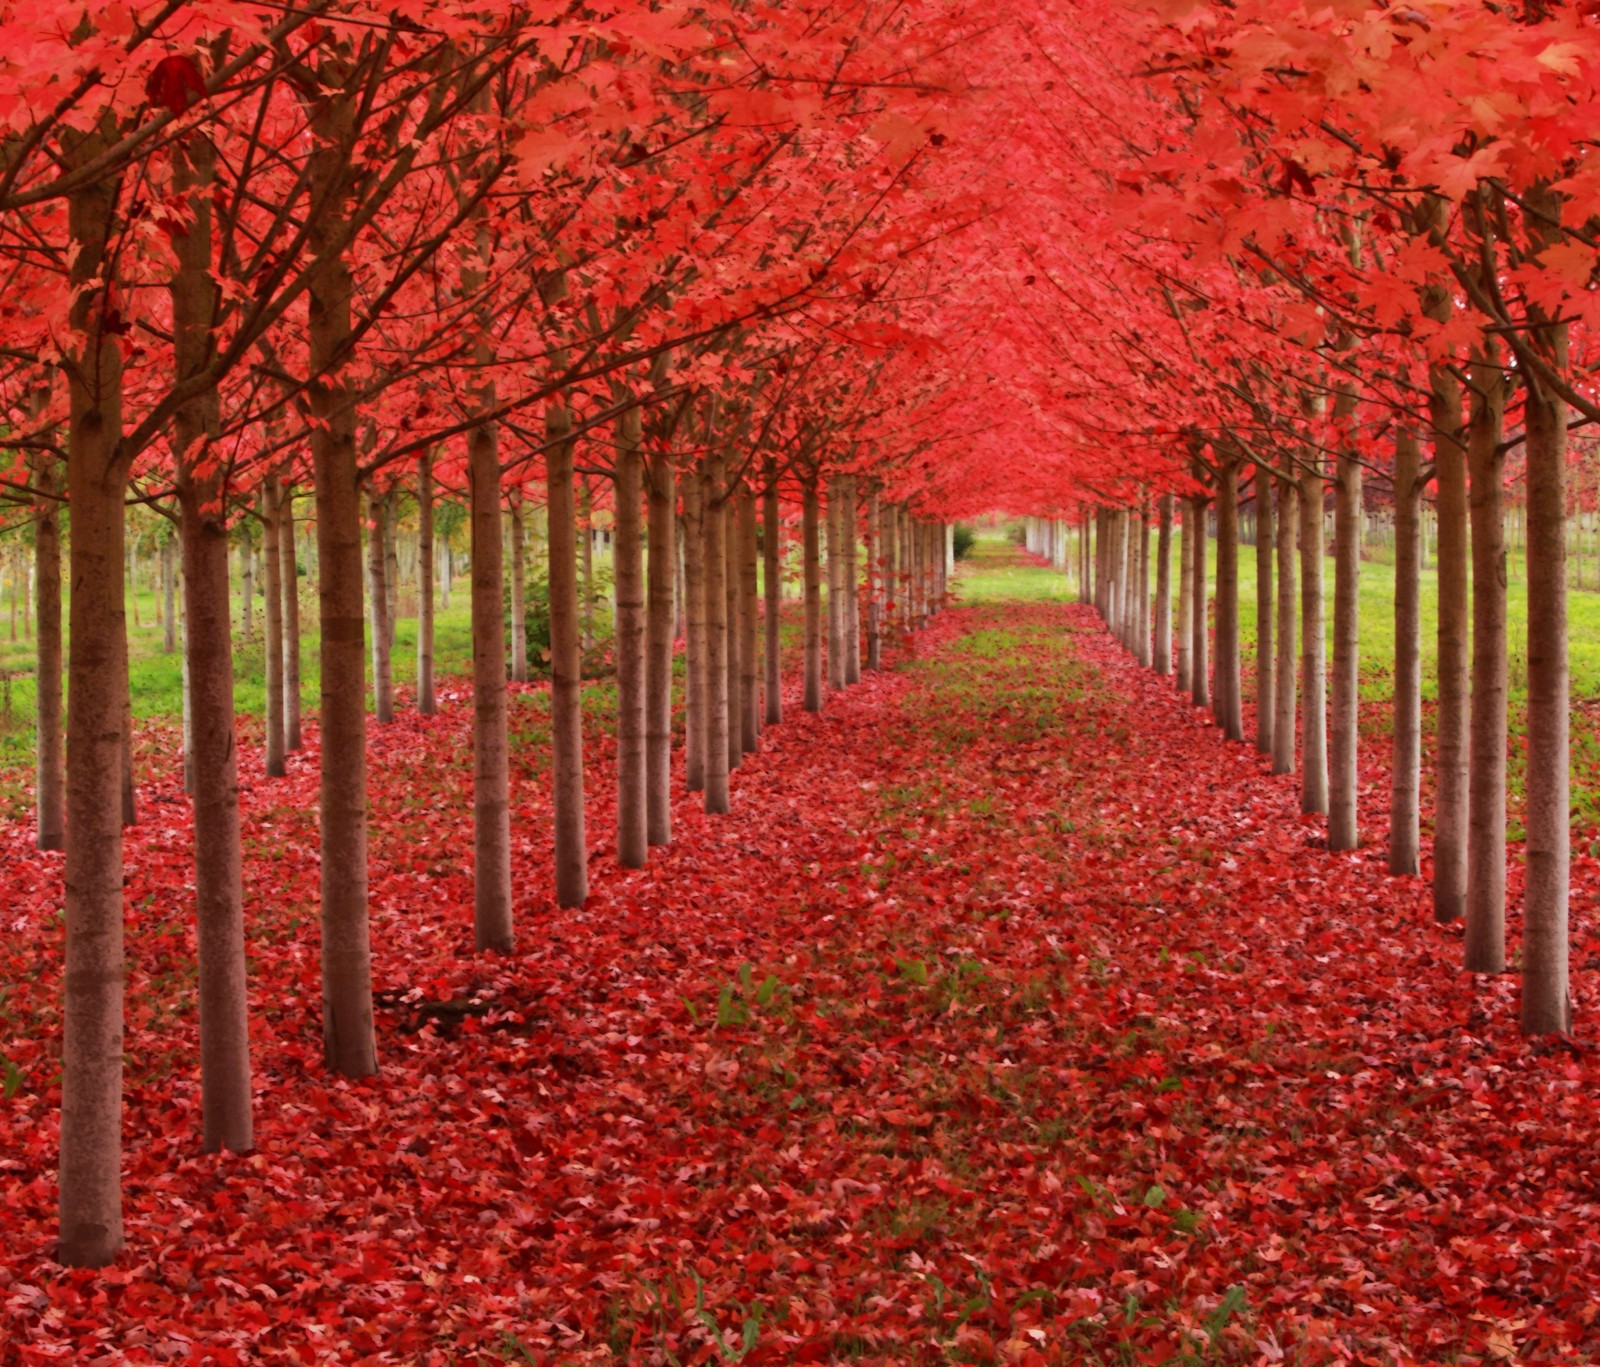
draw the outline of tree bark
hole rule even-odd
[[[1535,380],[1528,384],[1526,398],[1526,508],[1528,658],[1527,681],[1526,854],[1521,1025],[1527,1035],[1570,1030],[1568,903],[1570,870],[1569,681],[1565,528],[1568,409],[1563,399]],[[1540,185],[1527,195],[1531,218],[1551,228],[1535,227],[1532,234],[1536,248],[1552,245],[1559,237],[1561,197]],[[1532,339],[1547,362],[1559,373],[1568,373],[1568,325],[1545,321],[1541,312],[1529,309],[1540,325]]]
[[[744,667],[741,653],[743,642],[739,627],[740,607],[740,570],[741,556],[738,520],[739,484],[729,471],[721,508],[724,549],[724,603],[728,754],[728,766],[731,772],[741,764],[744,752],[741,740],[743,733],[743,681]]]
[[[744,753],[754,753],[758,748],[761,723],[761,672],[757,639],[756,607],[757,593],[757,524],[755,495],[747,485],[741,485],[738,502],[739,578],[739,628],[742,695],[740,711],[741,723],[740,746]]]
[[[1218,474],[1217,495],[1218,519],[1216,593],[1216,653],[1215,718],[1228,740],[1243,741],[1241,696],[1242,692],[1239,629],[1238,557],[1238,466],[1231,460],[1225,460]]]
[[[176,534],[170,531],[162,541],[160,552],[161,587],[163,607],[163,654],[174,654],[177,649],[177,571],[176,567],[177,549]]]
[[[504,619],[503,544],[498,424],[486,420],[468,431],[468,464],[473,703],[474,920],[475,948],[510,953],[514,949],[510,832],[509,706]],[[480,412],[492,410],[496,401],[492,387],[476,390],[473,401]]]
[[[1173,670],[1172,649],[1171,555],[1173,530],[1173,497],[1169,492],[1160,496],[1158,507],[1158,533],[1156,545],[1156,593],[1154,614],[1153,667],[1158,676],[1169,676]]]
[[[549,529],[552,702],[552,768],[556,893],[558,907],[579,907],[588,896],[583,767],[581,613],[577,572],[579,526],[575,499],[574,443],[570,437],[571,413],[563,404],[548,409],[546,435],[554,443],[547,452],[547,502]]]
[[[1357,459],[1341,450],[1336,463],[1335,539],[1336,543],[1333,658],[1332,665],[1328,837],[1330,851],[1355,850],[1360,843],[1357,808],[1359,723],[1359,599],[1362,499],[1362,469]],[[1344,407],[1342,394],[1337,406]]]
[[[1302,769],[1301,800],[1303,814],[1327,812],[1328,797],[1325,700],[1324,549],[1323,522],[1324,490],[1320,474],[1314,469],[1301,475],[1299,500],[1301,575],[1301,635]]]
[[[803,709],[815,713],[822,711],[821,578],[819,560],[818,529],[818,497],[814,479],[805,484],[803,493],[802,522],[804,591],[804,682]]]
[[[581,654],[586,657],[593,649],[595,644],[594,620],[597,597],[595,591],[594,558],[593,496],[588,477],[586,474],[580,479],[577,510],[577,530],[581,552]]]
[[[254,545],[250,525],[247,520],[241,523],[239,549],[241,577],[240,630],[242,640],[252,639],[254,630],[253,611],[255,592],[254,557]]]
[[[648,473],[648,595],[646,638],[646,705],[647,841],[653,845],[667,845],[671,839],[671,775],[675,565],[676,555],[675,474],[670,458],[663,454],[651,461]]]
[[[1255,746],[1259,753],[1271,756],[1274,751],[1275,692],[1274,611],[1274,559],[1275,526],[1272,477],[1262,464],[1254,466],[1255,523],[1257,639],[1255,660],[1256,698]]]
[[[66,933],[63,1014],[58,1257],[67,1266],[96,1267],[109,1263],[123,1244],[121,1193],[124,956],[121,773],[125,723],[117,674],[123,591],[123,502],[130,462],[122,446],[123,364],[117,338],[100,324],[107,311],[105,276],[113,267],[109,244],[116,212],[117,182],[103,177],[70,197],[67,205],[74,351],[66,360],[69,394],[67,489],[72,511],[68,715],[67,720],[65,913]],[[103,135],[84,134],[76,151],[89,161],[104,145]]]
[[[527,682],[529,677],[527,645],[525,588],[526,578],[526,542],[522,496],[514,493],[510,500],[510,551],[511,573],[510,591],[511,647],[510,677],[513,682]]]
[[[285,690],[283,650],[283,581],[279,521],[281,502],[281,481],[274,475],[264,482],[261,497],[265,594],[265,616],[264,623],[266,700],[264,769],[267,777],[284,777],[286,772]]]
[[[843,661],[843,679],[846,686],[861,682],[860,621],[858,589],[856,479],[851,476],[837,481],[842,500],[841,520],[842,562],[841,566],[843,622],[842,627],[844,652]]]
[[[899,628],[901,593],[899,582],[899,511],[897,505],[880,506],[880,522],[883,538],[881,588],[883,600],[881,615],[882,630],[897,632]]]
[[[418,567],[417,708],[422,716],[431,716],[437,712],[434,671],[434,626],[435,622],[434,577],[437,555],[434,534],[434,489],[432,452],[425,452],[418,460],[419,539],[418,544]]]
[[[1396,649],[1388,872],[1397,875],[1415,875],[1419,868],[1419,817],[1421,726],[1420,580],[1421,570],[1421,458],[1416,434],[1408,425],[1397,431],[1395,459],[1395,580],[1394,621]]]
[[[870,487],[868,499],[867,530],[868,653],[866,668],[871,671],[880,671],[882,666],[883,600],[883,571],[882,556],[883,526],[881,496],[875,482]]]
[[[1211,682],[1209,659],[1209,616],[1207,598],[1207,500],[1197,497],[1192,503],[1196,532],[1194,542],[1194,557],[1191,564],[1193,579],[1192,605],[1191,696],[1194,706],[1209,707],[1211,700]]]
[[[727,507],[724,458],[714,441],[707,459],[705,478],[704,531],[707,694],[707,715],[704,810],[709,814],[725,814],[730,810],[729,789],[729,723],[728,634],[726,580],[727,566],[726,541]]]
[[[1151,546],[1148,499],[1146,499],[1137,513],[1138,539],[1138,565],[1136,576],[1137,655],[1140,664],[1148,669],[1152,663],[1150,584],[1150,558]],[[1056,524],[1052,521],[1052,538],[1056,536]]]
[[[709,723],[707,700],[709,685],[706,660],[707,638],[704,575],[704,528],[705,480],[703,470],[695,469],[684,480],[683,606],[687,659],[686,694],[686,789],[692,792],[705,790],[706,740]]]
[[[65,755],[62,722],[62,676],[63,656],[60,504],[55,496],[57,476],[53,457],[40,459],[35,477],[39,491],[35,512],[36,725],[36,805],[37,847],[41,850],[65,849]]]
[[[1433,892],[1435,920],[1449,924],[1464,914],[1467,870],[1469,751],[1469,613],[1466,460],[1462,429],[1460,388],[1452,373],[1440,366],[1430,369],[1430,418],[1434,433],[1433,453],[1437,485],[1436,567],[1438,591],[1437,648],[1437,696],[1435,750],[1435,808],[1433,828]]]
[[[775,463],[768,463],[763,494],[763,530],[762,534],[764,613],[763,619],[765,690],[765,720],[768,725],[777,725],[782,721],[780,611],[781,601],[779,504]]]
[[[842,504],[841,479],[835,478],[829,481],[827,492],[825,536],[827,587],[827,676],[829,690],[842,690],[845,685],[842,543]]]
[[[1465,902],[1464,967],[1471,972],[1500,973],[1505,967],[1507,697],[1506,574],[1502,493],[1505,454],[1501,448],[1507,381],[1497,355],[1485,355],[1472,362],[1468,441],[1470,540],[1472,572],[1472,668],[1470,718],[1467,869]]]
[[[1179,693],[1191,693],[1193,686],[1194,552],[1196,543],[1194,502],[1192,498],[1183,500],[1179,568],[1179,592],[1175,682]]]
[[[1272,769],[1273,774],[1294,773],[1296,760],[1297,655],[1298,485],[1292,480],[1280,478],[1276,481],[1278,500],[1276,527],[1276,665],[1275,669]]]
[[[614,643],[617,677],[617,751],[616,848],[618,864],[625,868],[643,868],[648,860],[648,839],[646,676],[647,672],[646,605],[641,518],[644,475],[640,410],[632,408],[618,419],[614,475],[614,577],[616,596]]]
[[[302,673],[299,595],[299,570],[296,545],[293,486],[285,484],[282,490],[279,512],[280,566],[283,576],[282,618],[285,704],[284,727],[286,749],[292,754],[303,747],[301,694]]]
[[[377,1072],[372,1010],[367,857],[366,737],[360,508],[355,435],[356,397],[342,374],[351,342],[352,275],[343,253],[332,251],[328,241],[345,226],[352,97],[335,91],[313,107],[312,124],[317,143],[311,158],[311,195],[326,209],[310,223],[310,246],[320,259],[308,282],[311,440],[315,479],[321,661],[321,904],[324,1053],[328,1068],[349,1078]]]
[[[385,507],[383,497],[373,488],[368,489],[368,528],[367,551],[368,601],[373,677],[374,715],[379,724],[393,721],[393,695],[388,623],[388,598],[384,545]]]

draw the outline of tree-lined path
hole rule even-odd
[[[10,1035],[19,1082],[3,1113],[8,1198],[2,1296],[9,1355],[168,1361],[763,1361],[972,1362],[1553,1360],[1594,1354],[1592,1254],[1572,1224],[1600,1180],[1587,1131],[1597,1072],[1585,1050],[1529,1051],[1506,1005],[1512,984],[1458,973],[1456,933],[1436,929],[1419,883],[1390,877],[1370,854],[1332,855],[1297,811],[1297,788],[1129,656],[1033,556],[983,542],[957,605],[819,717],[797,712],[735,776],[735,812],[713,820],[680,799],[675,845],[644,871],[598,870],[582,910],[527,899],[536,941],[514,959],[473,958],[461,906],[465,699],[449,688],[439,715],[387,731],[373,821],[375,981],[386,1064],[375,1081],[305,1083],[319,1049],[316,966],[296,931],[314,906],[314,739],[281,785],[245,768],[253,1039],[263,1100],[255,1155],[237,1160],[196,1154],[192,940],[169,891],[188,838],[172,771],[147,789],[151,812],[130,843],[129,1257],[105,1276],[42,1274],[54,1238],[46,1029],[58,1003],[60,863],[7,831]],[[548,693],[514,696],[516,831],[547,820],[537,737]],[[518,840],[516,886],[545,887],[548,856]],[[611,794],[592,792],[589,814],[603,830]]]

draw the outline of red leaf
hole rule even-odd
[[[170,55],[157,63],[148,76],[145,89],[147,98],[151,103],[165,108],[177,115],[182,115],[194,104],[205,97],[205,85],[202,75],[192,58],[180,55]]]

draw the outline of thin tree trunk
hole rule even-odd
[[[1419,868],[1419,813],[1421,736],[1420,561],[1421,460],[1417,434],[1407,425],[1397,429],[1394,474],[1396,583],[1394,605],[1395,673],[1388,871],[1394,875],[1415,875]]]
[[[418,499],[419,505],[418,570],[417,705],[420,715],[433,716],[437,709],[434,672],[435,592],[434,579],[437,556],[434,534],[434,489],[432,452],[425,452],[418,459]]]
[[[250,522],[245,518],[240,527],[241,600],[240,629],[242,638],[248,640],[253,637],[254,629],[253,612],[255,592],[254,557],[254,546]]]
[[[581,477],[577,514],[581,551],[581,651],[585,657],[595,648],[595,609],[597,600],[594,570],[593,496],[588,475]]]
[[[827,676],[829,689],[835,691],[843,689],[845,685],[842,543],[842,502],[841,479],[835,478],[829,482],[827,493],[825,535],[827,586]]]
[[[617,675],[617,751],[616,848],[618,864],[625,868],[643,868],[648,859],[646,697],[646,604],[641,517],[644,476],[640,409],[631,408],[618,419],[614,475],[614,568],[616,599],[614,646]]]
[[[1275,605],[1273,576],[1274,532],[1273,482],[1266,468],[1258,463],[1254,470],[1257,630],[1255,665],[1256,687],[1256,714],[1255,743],[1258,753],[1273,755],[1275,707],[1274,609]]]
[[[1211,674],[1208,657],[1210,625],[1207,598],[1207,515],[1205,498],[1197,498],[1192,502],[1196,531],[1191,571],[1194,582],[1192,604],[1191,699],[1197,707],[1209,707],[1211,700]]]
[[[1192,693],[1193,686],[1194,638],[1194,554],[1197,541],[1195,503],[1192,498],[1183,500],[1179,571],[1179,593],[1177,643],[1176,687],[1180,693]]]
[[[121,1138],[124,1032],[123,874],[120,775],[123,745],[122,691],[117,681],[123,588],[123,502],[130,462],[122,446],[123,367],[118,338],[98,325],[107,307],[103,274],[112,270],[108,241],[114,227],[117,189],[114,179],[102,176],[67,200],[73,335],[77,353],[66,367],[70,402],[67,485],[72,514],[66,817],[71,836],[65,856],[65,927],[58,1256],[67,1266],[96,1267],[110,1263],[122,1245]],[[101,135],[85,134],[68,162],[92,158],[105,144]]]
[[[470,597],[473,685],[474,934],[476,949],[511,953],[514,947],[510,831],[509,702],[504,621],[503,542],[498,424],[486,420],[468,432],[469,529],[471,560]],[[472,395],[479,413],[492,410],[496,400],[492,387],[486,385]]]
[[[177,571],[176,567],[177,545],[175,534],[169,533],[163,540],[160,553],[161,587],[163,607],[163,652],[170,655],[176,653],[178,640],[176,607],[177,593]]]
[[[671,805],[671,772],[675,563],[677,559],[675,471],[669,457],[661,454],[650,463],[648,476],[648,594],[646,637],[646,697],[647,841],[653,845],[668,845],[672,836]]]
[[[1299,500],[1301,573],[1301,610],[1302,774],[1301,795],[1302,813],[1326,813],[1328,801],[1325,698],[1324,549],[1323,522],[1324,492],[1320,474],[1313,470],[1302,474]]]
[[[815,480],[805,483],[803,494],[802,523],[804,588],[804,710],[814,713],[822,711],[821,575],[819,562],[818,527],[818,499]]]
[[[324,208],[308,228],[312,251],[325,254],[309,282],[309,373],[326,377],[308,388],[315,483],[321,642],[321,902],[324,1059],[331,1071],[353,1078],[377,1072],[371,991],[371,965],[368,908],[366,748],[360,506],[355,435],[356,399],[341,373],[351,345],[352,278],[346,257],[329,249],[329,240],[346,226],[348,159],[353,109],[350,96],[334,92],[314,107],[311,119],[318,144],[311,156],[311,194]]]
[[[548,409],[546,436],[555,443],[546,452],[549,533],[552,701],[552,769],[556,896],[559,907],[581,907],[588,895],[583,766],[581,613],[577,572],[579,526],[575,501],[574,441],[570,438],[571,414],[564,404]]]
[[[755,495],[748,486],[741,484],[738,503],[739,563],[739,630],[742,685],[740,746],[745,753],[754,753],[758,748],[761,723],[761,672],[758,654],[756,619],[757,579],[757,521]]]
[[[867,669],[876,672],[882,669],[883,594],[882,585],[882,517],[881,496],[874,481],[869,486],[867,513],[866,547],[867,611]]]
[[[282,601],[283,585],[279,515],[281,503],[281,481],[274,475],[264,482],[261,501],[263,524],[263,549],[265,592],[265,617],[264,622],[266,702],[264,767],[267,777],[282,777],[286,775],[285,698],[282,623]]]
[[[527,644],[525,587],[526,581],[526,538],[522,496],[518,492],[510,498],[511,581],[510,585],[511,649],[510,675],[512,682],[528,682],[529,674]]]
[[[285,699],[284,710],[285,749],[293,754],[303,748],[301,695],[302,674],[299,591],[299,570],[296,548],[293,487],[285,484],[282,489],[279,510],[280,566],[283,577],[282,602],[282,643]]]
[[[394,648],[396,643],[399,612],[399,567],[397,526],[398,522],[398,491],[391,487],[383,498],[383,531],[384,579],[386,598],[385,626],[387,654],[391,677],[391,711]]]
[[[1228,740],[1243,741],[1241,696],[1242,692],[1239,628],[1238,559],[1238,466],[1229,460],[1224,462],[1218,476],[1217,508],[1218,512],[1216,612],[1216,655],[1215,718]]]
[[[1435,747],[1435,807],[1433,827],[1433,897],[1436,922],[1449,924],[1464,914],[1467,871],[1469,753],[1469,625],[1467,472],[1462,429],[1460,388],[1452,373],[1440,365],[1430,369],[1430,418],[1434,433],[1434,464],[1437,482],[1436,568],[1438,588],[1437,649],[1437,697]]]
[[[1151,617],[1149,580],[1151,553],[1148,499],[1146,499],[1137,513],[1139,550],[1136,578],[1137,603],[1136,607],[1138,654],[1139,663],[1148,669],[1152,663]],[[1053,550],[1056,524],[1052,522]]]
[[[880,507],[883,542],[882,557],[882,587],[883,603],[881,620],[884,628],[892,632],[898,629],[901,596],[899,582],[899,513],[897,504]]]
[[[1531,381],[1526,394],[1526,506],[1528,659],[1527,678],[1526,856],[1521,1024],[1525,1035],[1570,1031],[1568,903],[1570,870],[1569,681],[1566,573],[1564,531],[1568,422],[1568,404],[1542,384]],[[1559,235],[1561,199],[1540,185],[1527,196],[1531,219],[1553,226],[1532,229],[1535,247],[1549,246]],[[1533,341],[1556,373],[1568,373],[1568,325],[1545,322],[1534,335]]]
[[[743,732],[743,680],[744,668],[741,652],[743,643],[739,628],[740,568],[741,556],[738,521],[739,485],[730,473],[722,505],[722,527],[724,542],[724,606],[726,629],[725,655],[728,741],[728,764],[730,771],[740,766],[744,752],[741,739]]]
[[[1173,528],[1173,495],[1164,492],[1159,499],[1159,524],[1156,548],[1156,597],[1155,601],[1153,655],[1154,671],[1160,676],[1170,675],[1173,667],[1172,648],[1171,556]]]
[[[1276,481],[1278,502],[1276,524],[1276,666],[1275,670],[1272,769],[1273,774],[1294,773],[1296,760],[1297,656],[1298,486],[1292,479],[1280,478]]]
[[[65,846],[65,757],[62,721],[62,676],[63,654],[60,504],[55,496],[58,481],[53,457],[43,456],[39,462],[35,478],[39,491],[35,511],[34,578],[36,633],[36,803],[37,845],[40,850],[62,850]]]
[[[1335,541],[1336,545],[1333,659],[1332,664],[1328,837],[1330,851],[1355,850],[1360,842],[1357,813],[1359,721],[1359,598],[1362,491],[1362,465],[1342,449],[1336,461]],[[1341,395],[1335,410],[1342,409],[1346,399]]]
[[[728,621],[725,578],[727,571],[726,538],[727,508],[724,459],[714,437],[705,472],[704,534],[707,695],[706,763],[704,809],[708,814],[725,814],[730,810],[729,775]]]
[[[680,600],[684,617],[687,661],[686,690],[686,789],[691,792],[705,790],[708,718],[707,632],[705,608],[705,572],[704,535],[705,479],[703,470],[695,469],[684,480],[683,593]]]
[[[762,536],[764,604],[763,631],[765,686],[765,720],[768,725],[777,725],[782,721],[780,608],[781,598],[779,505],[775,462],[768,461],[763,494],[763,529]]]
[[[394,720],[389,619],[389,595],[387,587],[387,563],[385,551],[386,501],[373,486],[368,491],[369,525],[367,547],[370,625],[375,719],[382,725]]]
[[[838,481],[842,499],[841,516],[843,612],[843,676],[846,686],[861,682],[860,621],[858,588],[856,479],[852,476]]]

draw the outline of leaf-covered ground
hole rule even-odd
[[[1128,658],[1078,605],[994,603],[947,612],[894,672],[872,677],[813,718],[794,711],[735,778],[735,815],[708,820],[680,800],[676,843],[639,874],[611,865],[605,746],[591,746],[594,896],[578,913],[550,906],[540,695],[528,693],[515,712],[528,769],[517,777],[521,951],[507,961],[470,954],[468,706],[374,730],[374,912],[383,1076],[369,1085],[331,1079],[319,1068],[314,752],[277,784],[246,774],[259,1151],[243,1158],[198,1156],[186,807],[169,780],[150,785],[130,849],[128,1251],[114,1271],[65,1274],[51,1262],[61,906],[59,858],[31,853],[25,828],[3,833],[4,1094],[0,1107],[0,1362],[348,1362],[1420,1363],[1590,1361],[1600,1355],[1596,1217],[1600,1213],[1599,1072],[1591,1051],[1594,860],[1577,862],[1576,1043],[1527,1046],[1515,1034],[1515,979],[1475,980],[1457,971],[1458,935],[1431,926],[1424,883],[1385,875],[1379,849],[1330,857],[1294,790]],[[1366,827],[1382,834],[1380,774]]]

